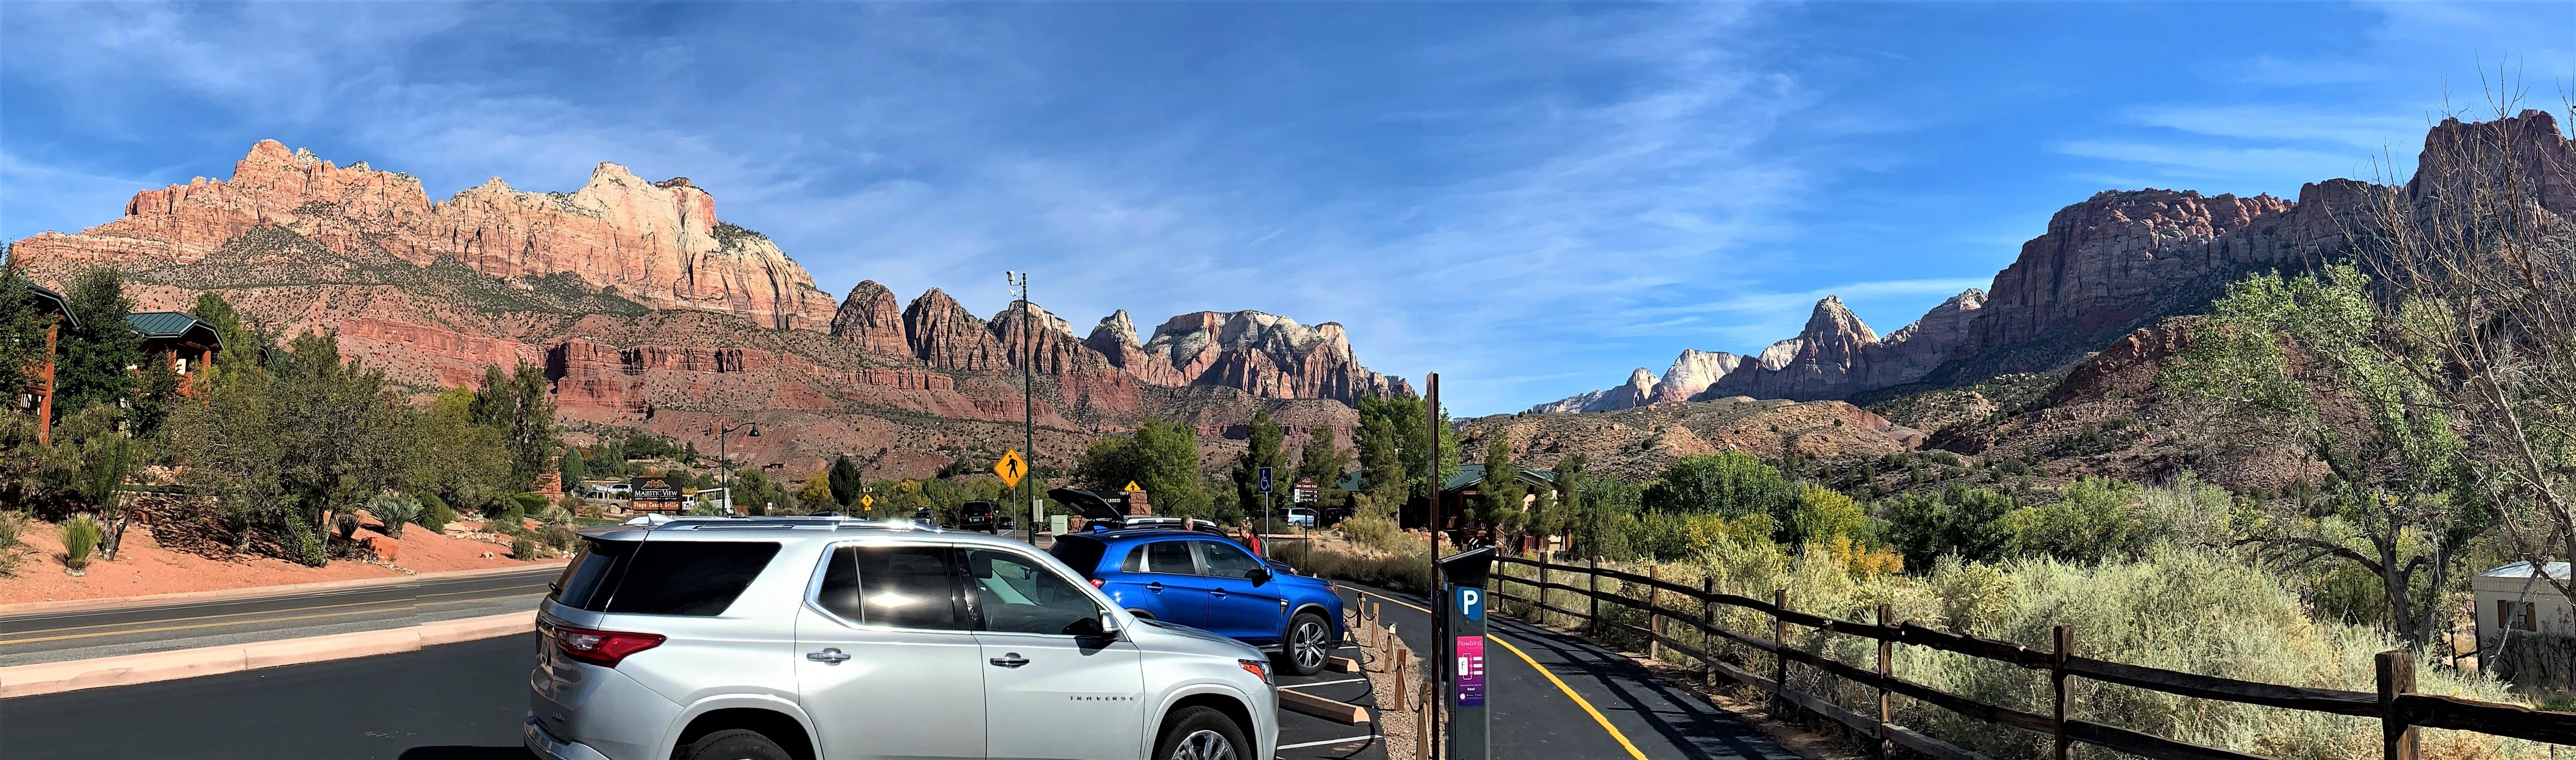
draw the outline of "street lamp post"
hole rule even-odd
[[[756,421],[746,421],[726,426],[719,417],[717,431],[719,447],[719,468],[725,487],[724,510],[729,516],[732,511],[733,479],[728,456],[726,454],[726,438],[735,431],[747,427],[749,437],[761,437],[761,432]]]

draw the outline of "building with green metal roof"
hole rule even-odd
[[[204,365],[221,347],[221,334],[210,325],[188,314],[180,312],[158,311],[128,314],[125,319],[143,338],[143,350],[148,355],[166,356],[174,370],[183,376]]]

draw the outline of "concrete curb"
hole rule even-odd
[[[0,667],[0,699],[96,688],[131,685],[280,666],[412,651],[428,646],[511,635],[533,630],[534,611],[437,622],[403,628],[52,663]]]
[[[171,603],[228,600],[315,591],[361,588],[415,582],[511,574],[541,568],[560,569],[569,559],[558,559],[515,566],[309,583],[259,586],[134,596],[19,603],[0,605],[0,617],[35,613],[88,611],[94,609],[123,608]]]

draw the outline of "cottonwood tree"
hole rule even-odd
[[[1148,495],[1148,502],[1156,514],[1185,517],[1204,517],[1210,512],[1209,482],[1201,473],[1196,432],[1189,428],[1150,418],[1134,432],[1101,437],[1089,443],[1078,469],[1079,480],[1099,490],[1114,490],[1131,481],[1137,483]]]
[[[2264,273],[2231,286],[2164,376],[2175,387],[2218,403],[2225,412],[2263,421],[2304,441],[2309,455],[2330,473],[2325,491],[2258,526],[2243,540],[2305,555],[2300,561],[2331,558],[2354,563],[2378,578],[2386,622],[2414,649],[2424,648],[2449,610],[2440,600],[2465,545],[2493,523],[2494,511],[2471,485],[2458,418],[2429,382],[2422,366],[2438,360],[2392,335],[2403,310],[2384,312],[2371,300],[2370,279],[2353,264],[2336,264],[2297,278]]]
[[[2540,111],[2519,111],[2520,91],[2490,88],[2491,122],[2464,125],[2449,121],[2430,138],[2406,192],[2372,195],[2360,219],[2345,229],[2362,270],[2373,276],[2378,339],[2370,343],[2408,382],[2424,389],[2430,403],[2458,420],[2465,465],[2481,497],[2495,502],[2499,526],[2521,558],[2538,567],[2576,557],[2576,184],[2576,157],[2567,136],[2543,126],[2549,121]],[[2576,599],[2576,578],[2542,575],[2559,593]],[[2570,106],[2561,125],[2576,126],[2576,106]]]
[[[496,365],[487,365],[482,388],[476,395],[471,411],[477,423],[499,428],[510,452],[513,488],[526,491],[542,473],[552,468],[553,458],[562,448],[555,426],[556,406],[541,367],[523,360],[508,372]]]

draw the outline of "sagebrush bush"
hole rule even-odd
[[[2074,563],[2044,558],[1989,564],[1945,559],[1918,576],[1860,573],[1826,547],[1812,546],[1794,556],[1768,542],[1726,540],[1690,562],[1609,564],[1619,569],[1698,587],[1705,577],[1720,592],[1768,600],[1776,589],[1786,589],[1793,610],[1874,623],[1876,606],[1890,604],[1896,619],[2047,649],[2054,625],[2070,625],[2076,654],[2116,662],[2275,684],[2368,692],[2375,689],[2373,657],[2402,645],[2372,629],[2312,618],[2297,596],[2271,573],[2231,553],[2197,548],[2158,547],[2132,562]],[[2379,756],[2378,724],[2372,720],[2189,698],[2078,679],[2069,680],[2073,716],[2178,740],[2289,760],[2362,760]],[[1917,646],[1898,646],[1895,666],[1898,677],[1980,701],[2046,715],[2051,709],[2046,673]],[[2047,747],[2023,732],[1978,722],[1913,700],[1901,700],[1896,721],[2000,760],[2042,757]],[[2549,757],[2544,745],[2463,732],[2425,730],[2424,757],[2514,760]],[[2496,702],[2520,702],[2500,684],[2424,662],[2418,662],[2418,691]],[[1791,643],[1865,669],[1875,668],[1876,641],[1791,627]],[[1801,666],[1792,668],[1792,686],[1857,709],[1874,707],[1876,694]],[[1667,625],[1668,636],[1712,650],[1723,660],[1762,674],[1773,668],[1770,657],[1681,625]],[[1708,612],[1722,627],[1767,639],[1771,619],[1741,608],[1722,606]],[[1496,590],[1527,598],[1535,569],[1505,565]],[[1589,636],[1607,646],[1643,652],[1646,642],[1633,634],[1605,626]],[[1558,626],[1580,626],[1580,619],[1506,602],[1504,612]],[[1604,618],[1645,627],[1648,614],[1606,601],[1599,607]],[[1375,570],[1359,557],[1312,561],[1322,574]],[[1551,591],[1543,597],[1549,605],[1584,612],[1590,601],[1573,592]],[[1643,601],[1651,596],[1644,587],[1603,579],[1600,590]],[[1692,601],[1664,593],[1658,603],[1682,617],[1698,617]],[[1552,582],[1587,583],[1580,564],[1557,564]]]
[[[1352,542],[1364,547],[1384,552],[1396,551],[1403,542],[1402,532],[1394,520],[1382,516],[1362,514],[1345,519],[1337,525],[1342,534]]]
[[[387,536],[399,539],[405,526],[421,516],[422,506],[418,499],[402,494],[380,494],[369,501],[367,508],[368,513],[382,522]]]
[[[13,575],[24,557],[23,538],[28,518],[21,513],[13,511],[0,511],[0,577]]]
[[[557,522],[547,524],[538,531],[538,537],[544,545],[555,550],[569,552],[579,541],[579,535],[566,523]]]
[[[104,537],[103,527],[89,515],[81,514],[73,517],[62,524],[61,539],[65,547],[65,561],[67,566],[73,569],[85,568],[93,551]]]
[[[510,546],[510,554],[514,559],[528,560],[537,558],[539,544],[533,539],[526,535],[520,535],[514,538]]]

